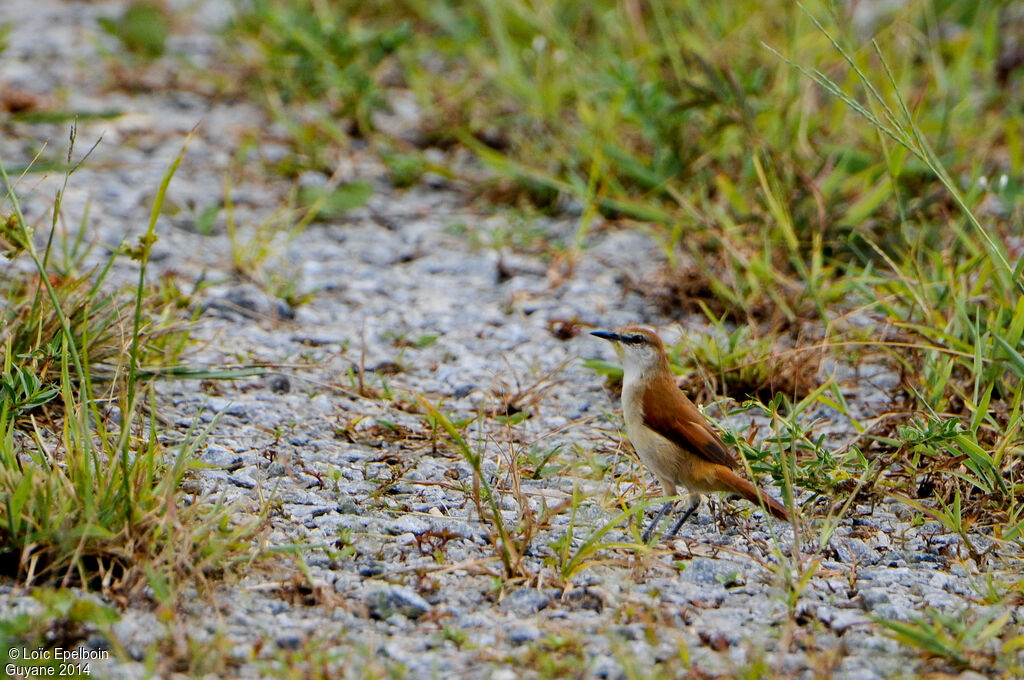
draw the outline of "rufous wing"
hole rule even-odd
[[[737,467],[737,461],[724,445],[695,406],[668,376],[660,377],[644,392],[643,403],[644,422],[648,427],[685,450],[693,452],[710,462],[732,468]]]

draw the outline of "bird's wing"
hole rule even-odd
[[[645,424],[657,433],[686,450],[697,454],[710,462],[732,468],[737,467],[737,461],[727,449],[699,411],[671,379],[665,377],[664,383],[646,391],[643,400],[643,412]],[[656,400],[653,394],[659,394]]]

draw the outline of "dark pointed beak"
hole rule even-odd
[[[590,334],[593,336],[607,340],[613,342],[618,342],[622,339],[620,335],[616,333],[612,332],[604,331],[592,331]]]

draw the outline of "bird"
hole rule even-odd
[[[659,481],[666,497],[676,496],[677,485],[685,487],[689,496],[689,505],[667,537],[673,537],[699,506],[702,494],[718,491],[735,493],[764,508],[777,519],[789,521],[790,513],[784,506],[735,472],[737,461],[694,404],[677,385],[661,337],[646,327],[631,325],[612,331],[592,331],[591,335],[612,342],[623,359],[622,409],[627,433],[640,459]],[[645,544],[673,502],[666,502],[641,537]]]

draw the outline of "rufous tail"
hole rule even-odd
[[[722,485],[721,490],[736,493],[758,506],[766,508],[771,515],[778,519],[789,522],[790,518],[790,513],[783,505],[760,490],[750,482],[724,466],[719,466],[715,471],[715,476]]]

